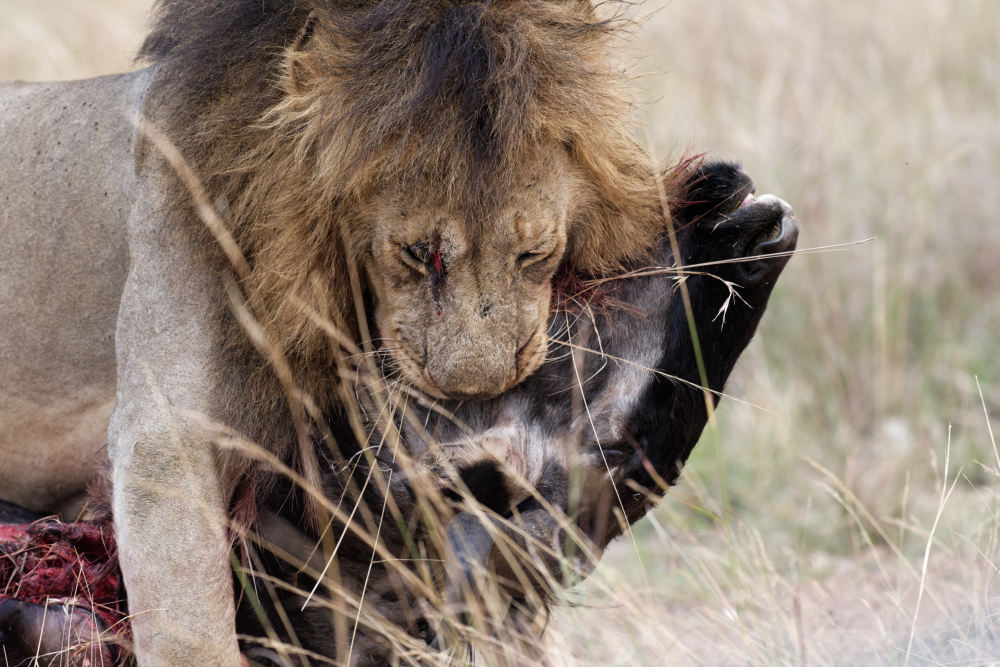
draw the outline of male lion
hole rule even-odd
[[[42,511],[66,509],[80,495],[106,450],[113,466],[115,515],[138,658],[143,665],[238,664],[226,531],[227,509],[249,463],[211,446],[220,433],[244,437],[308,467],[314,426],[351,398],[340,382],[344,351],[322,332],[325,319],[356,342],[372,339],[387,351],[404,379],[431,397],[493,397],[526,378],[544,360],[551,277],[560,264],[584,271],[609,271],[651,246],[662,220],[653,167],[622,129],[627,108],[608,55],[615,28],[585,0],[499,0],[487,3],[444,0],[160,0],[156,22],[140,54],[151,66],[135,73],[64,84],[0,85],[0,319],[4,328],[0,343],[0,498]],[[374,308],[374,323],[356,315],[365,303]]]

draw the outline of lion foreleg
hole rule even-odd
[[[127,588],[136,652],[142,665],[235,665],[240,663],[236,641],[232,581],[229,563],[223,494],[210,443],[180,434],[121,434],[114,469],[114,504],[121,565]]]
[[[154,177],[143,183],[130,219],[130,267],[120,305],[116,339],[118,399],[109,430],[109,455],[113,471],[113,499],[121,566],[127,590],[137,657],[141,666],[240,665],[226,525],[226,485],[216,451],[203,423],[225,419],[215,407],[220,390],[214,371],[221,348],[219,323],[225,302],[216,271],[181,223],[163,218],[163,193]]]

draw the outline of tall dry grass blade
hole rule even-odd
[[[987,429],[997,464],[997,473],[1000,474],[1000,450],[998,450],[997,443],[993,432],[989,415],[978,376],[974,376],[982,408]]]
[[[917,630],[917,624],[927,581],[927,572],[935,535],[946,505],[960,477],[961,470],[955,476],[949,486],[949,466],[951,455],[951,426],[949,423],[948,436],[941,482],[941,491],[937,510],[925,545],[920,572],[920,581],[904,658],[904,667],[908,665],[911,659],[914,640]]]

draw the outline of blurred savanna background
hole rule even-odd
[[[882,0],[875,2],[675,0],[664,4],[649,1],[629,11],[643,19],[622,51],[636,90],[638,137],[664,160],[695,150],[741,161],[761,192],[777,193],[793,205],[801,225],[799,249],[819,248],[792,259],[773,295],[763,326],[738,366],[727,392],[753,405],[725,399],[678,485],[660,507],[610,550],[597,572],[556,607],[545,638],[552,665],[717,664],[998,664],[1000,655],[1000,459],[989,419],[1000,429],[1000,222],[1000,4],[992,0]],[[128,69],[143,32],[150,2],[143,0],[34,1],[2,0],[0,7],[0,79],[72,79]]]

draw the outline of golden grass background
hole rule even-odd
[[[636,110],[652,149],[665,158],[692,148],[739,159],[763,191],[779,194],[794,206],[802,227],[800,249],[876,237],[848,250],[798,256],[791,261],[772,298],[762,329],[737,368],[727,391],[765,407],[766,411],[724,400],[677,488],[657,511],[611,549],[598,571],[555,612],[545,641],[553,665],[598,664],[996,664],[1000,659],[1000,460],[986,417],[1000,415],[1000,45],[1000,4],[989,0],[882,0],[876,3],[835,3],[806,0],[758,2],[675,0],[664,5],[645,3],[635,13],[648,15],[625,54],[642,103]],[[4,1],[0,5],[0,79],[70,79],[126,69],[143,33],[149,3],[144,0]]]

